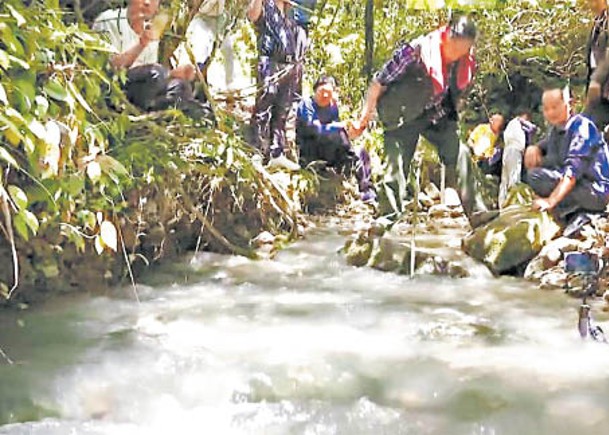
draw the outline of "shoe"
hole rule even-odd
[[[371,203],[376,202],[377,197],[375,192],[373,190],[369,189],[360,194],[360,196],[361,200],[365,203]]]
[[[288,171],[298,171],[302,168],[298,164],[288,159],[285,155],[281,154],[279,157],[271,158],[268,164],[268,168],[277,168],[284,169]]]
[[[584,226],[592,222],[594,214],[586,213],[578,213],[570,219],[568,224],[563,232],[563,236],[569,238],[575,238],[579,236]]]
[[[468,216],[470,224],[474,230],[475,229],[486,224],[497,217],[501,213],[497,210],[493,210],[489,211],[481,211],[473,213],[471,216]]]

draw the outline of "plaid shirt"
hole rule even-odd
[[[405,43],[394,52],[393,56],[375,76],[375,80],[383,86],[389,86],[399,80],[406,71],[409,66],[417,62],[418,58],[416,51],[410,44]]]

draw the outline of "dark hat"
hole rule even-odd
[[[451,17],[449,24],[450,36],[456,38],[464,38],[472,40],[476,39],[477,31],[476,25],[472,17],[468,15],[456,14]]]

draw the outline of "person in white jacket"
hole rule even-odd
[[[531,121],[531,116],[529,112],[525,111],[521,111],[518,115],[509,122],[503,134],[504,144],[504,150],[502,160],[502,168],[501,181],[499,191],[499,206],[503,206],[510,188],[521,181],[523,156],[525,148],[530,145],[535,132],[537,128]]]

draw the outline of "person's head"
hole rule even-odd
[[[451,19],[448,25],[448,30],[447,35],[442,42],[442,53],[445,60],[450,63],[454,62],[468,55],[475,42],[477,31],[475,23],[472,18],[466,15],[454,15]]]
[[[327,107],[335,101],[335,95],[337,91],[337,83],[335,78],[331,76],[325,75],[321,75],[315,83],[313,87],[314,93],[314,98],[317,104],[321,107]]]
[[[553,126],[564,126],[568,121],[570,114],[570,98],[568,89],[555,88],[551,88],[544,91],[542,97],[543,113],[546,120]]]
[[[532,115],[530,110],[528,109],[520,109],[516,111],[516,116],[521,119],[530,122],[532,119]]]
[[[586,0],[586,4],[589,9],[596,15],[598,15],[602,13],[606,8],[607,10],[607,0]]]
[[[491,130],[497,135],[500,133],[504,126],[505,120],[502,114],[493,114],[489,119],[489,123],[491,127]]]
[[[129,4],[127,14],[128,21],[132,29],[139,35],[145,30],[145,23],[149,22],[158,12],[160,0],[129,0]]]

